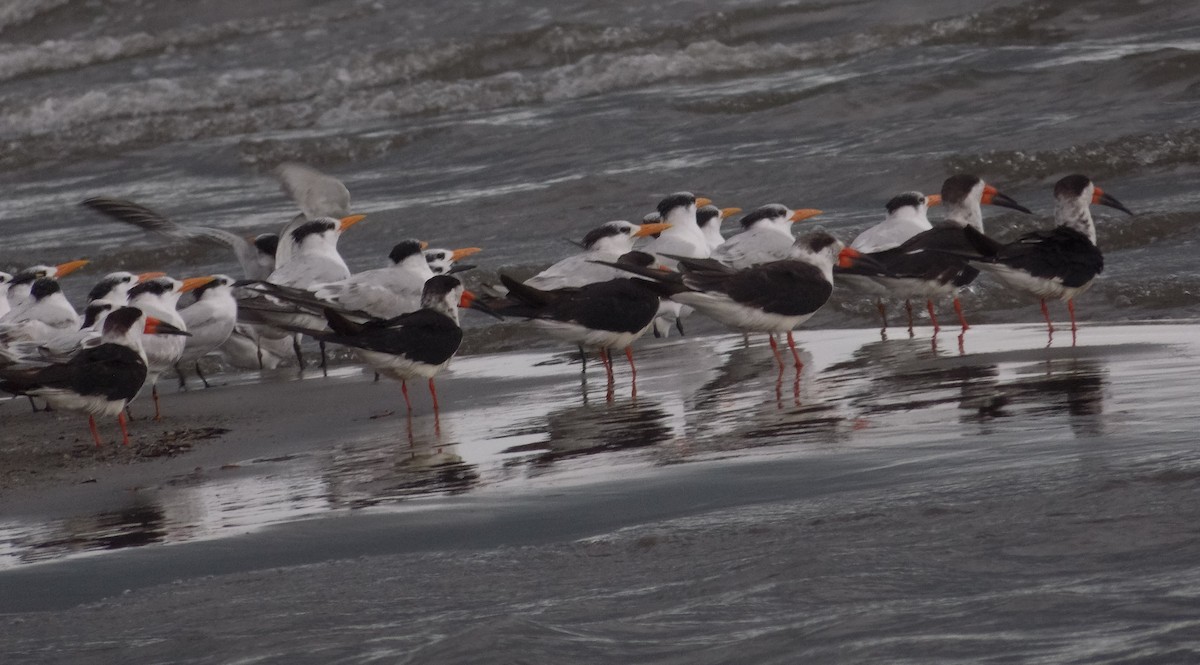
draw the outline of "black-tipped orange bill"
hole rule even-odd
[[[720,209],[720,212],[722,219],[726,219],[741,212],[742,208],[732,207]]]
[[[1120,210],[1130,215],[1134,214],[1115,198],[1105,192],[1099,187],[1094,187],[1094,191],[1092,199],[1092,203],[1102,205]]]
[[[144,334],[174,335],[191,336],[191,334],[171,324],[162,321],[154,317],[147,316],[145,321]]]
[[[800,209],[794,211],[789,220],[794,223],[822,214],[823,211],[816,209]]]
[[[503,320],[502,316],[483,303],[478,300],[476,294],[466,290],[464,290],[460,298],[459,307],[473,309],[485,313],[498,319]]]
[[[181,294],[194,290],[211,282],[215,279],[215,276],[204,276],[184,279],[179,290]]]
[[[849,268],[855,265],[862,256],[862,255],[859,251],[849,247],[845,247],[840,251],[838,259],[838,266],[841,268]]]
[[[451,256],[451,260],[456,262],[462,259],[470,256],[482,251],[482,248],[476,247],[467,247],[452,250]]]
[[[940,194],[932,194],[926,196],[926,203],[927,207],[933,207],[942,204],[942,198]]]
[[[365,219],[366,215],[353,215],[339,219],[338,232],[343,232],[364,219]]]
[[[91,261],[88,260],[77,260],[59,264],[55,269],[55,277],[60,278],[78,270],[86,265]]]
[[[1032,214],[1031,211],[1018,203],[1010,197],[1000,192],[994,187],[989,185],[985,185],[984,190],[981,196],[981,203],[1014,209],[1027,214]]]
[[[696,204],[697,208],[702,207],[712,204],[712,200],[708,198],[702,197],[696,197]]]
[[[166,272],[145,272],[137,275],[137,283],[142,283],[152,279],[155,279],[166,276]]]
[[[672,227],[671,224],[665,223],[643,223],[633,235],[633,237],[644,237],[660,233]]]

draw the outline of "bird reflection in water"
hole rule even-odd
[[[535,453],[532,457],[523,458],[518,462],[544,466],[560,459],[584,456],[607,452],[650,447],[672,439],[675,435],[668,421],[670,415],[655,402],[632,397],[603,404],[584,403],[552,411],[546,418],[545,432],[548,437],[543,441],[511,447],[504,450],[502,454]]]
[[[164,541],[168,535],[167,519],[162,507],[139,496],[128,506],[119,510],[65,519],[40,528],[35,532],[24,535],[17,534],[12,540],[21,562],[28,563],[46,560],[84,551],[101,550],[113,550],[147,545]]]
[[[440,420],[433,416],[409,417],[405,419],[405,438],[400,442],[391,439],[361,442],[336,447],[325,474],[328,499],[332,506],[357,508],[401,501],[419,496],[463,493],[477,485],[481,477],[476,465],[465,463],[456,452],[457,443],[452,434],[446,434]]]
[[[1103,434],[1103,420],[1105,391],[1109,382],[1107,369],[1102,358],[1060,358],[1032,364],[1016,369],[1021,378],[1001,388],[1013,405],[1029,404],[1025,418],[1053,418],[1066,413],[1071,429],[1077,438],[1091,437]]]

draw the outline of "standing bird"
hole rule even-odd
[[[412,410],[407,387],[408,379],[427,378],[436,417],[439,407],[434,378],[448,363],[457,351],[462,338],[457,308],[482,308],[457,278],[449,275],[431,277],[425,284],[420,309],[389,319],[371,319],[364,323],[357,323],[328,308],[324,312],[331,330],[293,329],[321,340],[355,348],[361,359],[378,373],[400,381],[407,408]]]
[[[638,239],[661,233],[671,228],[669,224],[658,222],[648,222],[640,225],[625,221],[619,220],[605,223],[591,230],[583,238],[582,245],[585,251],[563,259],[523,282],[527,285],[540,290],[552,290],[569,287],[578,287],[591,283],[604,281],[627,275],[621,271],[594,262],[599,261],[614,261],[631,250]]]
[[[894,249],[871,254],[874,258],[886,268],[890,275],[878,275],[875,279],[895,295],[906,299],[917,298],[925,300],[935,334],[939,329],[933,299],[950,294],[963,331],[969,329],[957,294],[958,290],[970,284],[978,274],[978,270],[957,254],[972,248],[965,229],[972,229],[982,234],[982,204],[1001,206],[1032,214],[1029,210],[974,175],[960,174],[944,180],[940,200],[946,211],[945,219],[928,230],[914,235]]]
[[[1096,232],[1089,205],[1100,204],[1133,215],[1130,210],[1083,175],[1074,174],[1060,179],[1054,186],[1056,228],[1028,233],[1009,243],[1001,243],[986,236],[979,230],[969,228],[967,235],[974,248],[972,263],[985,270],[1013,289],[1033,295],[1041,300],[1041,309],[1050,333],[1054,330],[1046,302],[1049,297],[1067,301],[1073,337],[1077,329],[1073,299],[1088,289],[1104,268],[1102,251],[1096,246]]]
[[[893,196],[885,206],[887,213],[884,221],[858,234],[849,247],[865,254],[886,256],[884,252],[894,249],[913,236],[933,228],[927,216],[928,208],[939,204],[942,200],[939,194],[925,195],[920,192],[912,191]],[[878,275],[864,269],[861,265],[857,268],[835,269],[837,284],[861,294],[876,296],[883,327],[887,329],[887,316],[884,298],[893,295],[887,287],[875,279]],[[908,314],[909,330],[912,331],[912,313],[911,300],[905,299],[905,306]]]
[[[146,317],[140,309],[126,306],[116,309],[105,319],[99,345],[83,349],[67,362],[34,368],[0,368],[0,390],[44,398],[54,408],[88,413],[89,427],[97,447],[102,444],[95,421],[96,416],[118,417],[124,445],[130,445],[123,408],[138,392],[147,377],[147,365],[141,342],[143,333],[162,335],[187,335],[184,331],[151,317]]]
[[[671,291],[653,282],[623,277],[571,287],[549,290],[539,289],[502,274],[500,278],[508,291],[509,298],[518,301],[517,305],[500,310],[501,314],[528,317],[538,329],[553,337],[572,343],[581,349],[594,348],[598,351],[610,384],[613,380],[611,349],[623,349],[631,369],[633,393],[636,397],[636,370],[631,344],[649,331],[659,310],[660,296],[670,295]]]
[[[824,232],[813,232],[796,239],[790,258],[738,270],[711,259],[701,260],[678,257],[680,273],[668,273],[652,269],[623,267],[627,270],[670,286],[673,291],[670,299],[691,306],[730,328],[747,333],[768,333],[771,347],[782,372],[784,365],[774,338],[775,333],[785,333],[798,371],[802,365],[791,331],[812,317],[827,301],[832,291],[834,265],[849,267],[860,261],[871,263],[869,259]]]
[[[709,242],[697,221],[697,208],[709,205],[711,201],[705,198],[698,198],[689,192],[680,192],[666,197],[658,203],[657,210],[661,221],[672,226],[647,245],[642,250],[655,256],[659,264],[668,269],[674,269],[678,261],[675,256],[694,258],[707,258],[711,253]],[[691,312],[678,303],[665,301],[660,306],[660,311],[654,325],[655,337],[666,337],[672,325],[683,335],[682,319]]]
[[[722,222],[732,216],[742,211],[740,208],[733,207],[721,209],[713,205],[705,205],[697,209],[697,223],[705,235],[710,251],[714,251],[726,241],[721,232]]]
[[[767,262],[786,259],[791,255],[795,241],[790,227],[795,223],[819,215],[822,211],[814,209],[792,210],[781,204],[768,204],[748,213],[740,221],[743,231],[727,240],[712,252],[711,258],[735,269],[745,268]]]
[[[481,248],[472,247],[449,250],[440,248],[425,249],[424,255],[430,270],[434,275],[452,274],[474,269],[474,265],[461,264],[459,261],[481,251]]]
[[[31,282],[29,294],[20,303],[0,318],[0,344],[10,345],[16,342],[41,342],[61,333],[79,328],[80,320],[78,314],[62,292],[57,279],[50,277],[42,277]]]
[[[210,387],[200,368],[199,359],[221,347],[233,332],[237,315],[237,302],[233,293],[234,279],[225,275],[214,275],[212,280],[195,288],[195,302],[177,311],[188,333],[183,353],[175,364],[181,390],[187,387],[182,368],[188,362],[194,363],[196,372],[206,389]]]
[[[204,276],[178,281],[167,276],[148,280],[132,288],[129,293],[129,305],[139,308],[148,315],[186,332],[186,324],[177,310],[177,304],[182,294],[200,287],[214,280],[214,276]],[[162,419],[156,384],[160,374],[175,366],[182,356],[186,343],[181,336],[157,336],[151,335],[142,340],[148,371],[146,382],[150,385],[155,409],[155,420]]]

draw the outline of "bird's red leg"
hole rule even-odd
[[[1045,299],[1041,299],[1041,310],[1047,325],[1048,330],[1051,334],[1054,330],[1054,327],[1053,327],[1047,305]]]
[[[155,384],[152,388],[152,396],[155,408],[155,412],[154,421],[160,421],[161,417],[159,399],[156,386]]]
[[[780,374],[782,375],[784,368],[784,363],[773,334],[769,334],[769,343],[778,365]]]
[[[788,331],[786,336],[788,344],[794,359],[795,367],[798,373],[803,370],[804,364],[801,359],[796,348],[792,331]]]
[[[614,382],[614,377],[611,357],[607,348],[601,348],[599,352],[601,360],[606,370],[607,381],[611,384]]]
[[[118,422],[122,433],[123,445],[129,446],[129,438],[126,419],[123,410],[118,415]]]
[[[969,326],[965,318],[960,300],[956,295],[953,300],[954,308],[957,314],[963,331],[969,330]]]
[[[1068,299],[1067,303],[1070,316],[1072,337],[1072,345],[1074,346],[1076,342],[1077,327],[1073,299]]]
[[[927,300],[927,310],[930,316],[933,328],[935,334],[940,331],[940,326],[937,319],[934,307],[933,300]]]
[[[628,345],[625,349],[625,354],[631,370],[631,398],[636,400],[637,394],[637,372],[633,357],[632,347]]]
[[[905,306],[907,317],[907,324],[908,322],[907,330],[911,338],[914,334],[914,327],[913,310],[911,300],[907,299],[905,301]]]
[[[101,441],[95,421],[94,416],[90,415],[88,421],[90,430],[95,442],[97,448],[101,447]]]
[[[436,415],[439,411],[439,406],[437,394],[434,379],[431,377],[428,381],[428,386],[432,397],[433,407]]]
[[[408,412],[411,414],[412,410],[412,406],[407,388],[406,380],[401,380],[402,394],[403,394]]]

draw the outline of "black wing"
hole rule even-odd
[[[971,227],[965,227],[951,223],[942,222],[935,225],[932,229],[919,233],[896,248],[868,255],[886,267],[891,276],[906,278],[914,278],[945,283],[953,282],[955,286],[967,286],[978,276],[979,271],[968,263],[967,257],[981,255],[980,240],[974,238],[970,231],[986,240],[990,240]]]
[[[448,361],[457,351],[462,339],[462,330],[450,317],[429,309],[423,309],[389,320],[390,327],[367,324],[359,326],[356,332],[317,332],[312,335],[321,340],[362,349],[400,356],[419,362],[435,365]]]
[[[766,263],[732,273],[720,271],[688,271],[685,276],[685,282],[699,290],[721,292],[740,304],[754,307],[768,313],[786,316],[795,316],[813,313],[826,303],[832,292],[832,284],[817,267],[803,261],[791,260],[783,260]]]
[[[643,329],[652,322],[659,308],[660,298],[654,291],[654,285],[643,281],[627,278],[617,278],[612,280],[590,284],[579,288],[573,293],[557,298],[540,313],[538,317],[577,323],[590,329],[634,333]]]
[[[83,349],[66,363],[53,365],[30,371],[15,372],[6,376],[0,387],[9,392],[24,393],[41,387],[65,389],[87,396],[103,396],[108,400],[132,399],[144,383],[147,373],[146,365],[139,354],[123,345],[107,343]]]
[[[1083,234],[1063,225],[1049,231],[1036,231],[1021,236],[1018,240],[1002,246],[991,261],[1026,272],[1035,277],[1048,279],[1061,278],[1064,286],[1075,288],[1083,286],[1102,272],[1104,265],[1102,252]]]

